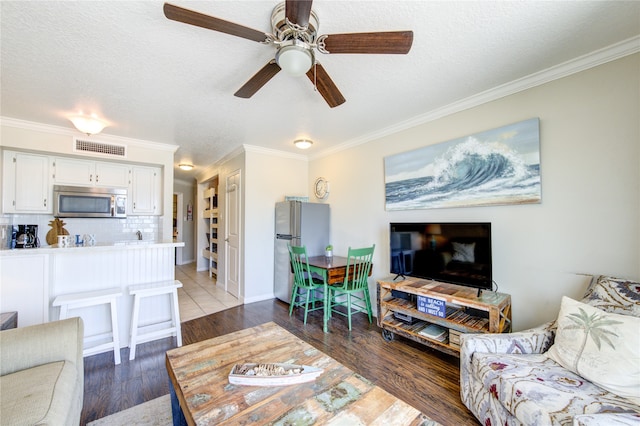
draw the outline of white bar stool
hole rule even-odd
[[[111,324],[111,341],[87,348],[83,349],[83,356],[91,355],[102,352],[106,349],[113,349],[114,355],[114,360],[116,365],[121,364],[119,334],[116,299],[122,295],[122,290],[118,288],[112,288],[103,290],[76,293],[57,296],[52,303],[53,306],[60,306],[60,314],[59,319],[64,319],[69,318],[69,310],[105,304],[110,304]],[[85,336],[85,342],[103,337],[102,334],[97,336]],[[82,319],[87,322],[86,318]]]
[[[129,294],[134,296],[133,310],[131,323],[130,350],[130,354],[129,359],[134,361],[137,344],[161,338],[175,335],[177,339],[177,347],[182,346],[182,340],[177,290],[183,284],[178,280],[169,280],[167,281],[155,282],[129,286]],[[170,295],[171,301],[171,320],[167,321],[165,328],[144,332],[148,328],[155,328],[160,324],[165,324],[164,322],[140,326],[139,321],[140,302],[143,297],[147,297],[165,294]]]

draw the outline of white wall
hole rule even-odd
[[[325,176],[330,181],[331,192],[327,201],[332,207],[332,240],[336,254],[346,253],[348,247],[376,244],[375,263],[371,287],[373,292],[375,280],[388,276],[389,266],[388,225],[393,221],[492,221],[494,276],[500,291],[512,294],[514,330],[518,330],[537,325],[557,316],[561,294],[580,299],[587,282],[586,274],[607,274],[640,280],[640,69],[640,55],[636,54],[613,62],[379,139],[311,162],[309,166],[308,193],[316,176]],[[533,117],[540,117],[542,204],[467,208],[400,211],[385,211],[383,157],[505,125]]]

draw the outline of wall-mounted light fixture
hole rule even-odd
[[[192,170],[194,167],[194,165],[185,163],[182,163],[177,166],[182,170],[187,171],[188,171]]]
[[[294,141],[294,144],[297,148],[302,149],[307,149],[312,146],[313,142],[311,140],[305,139],[299,139]]]
[[[105,127],[110,124],[106,121],[98,118],[95,114],[87,115],[81,113],[73,115],[67,117],[79,131],[88,135],[99,134]]]

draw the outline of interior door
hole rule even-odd
[[[226,222],[225,226],[226,232],[225,243],[226,291],[239,298],[240,290],[241,252],[240,241],[241,220],[240,216],[241,212],[240,204],[241,198],[241,173],[239,169],[226,177]]]

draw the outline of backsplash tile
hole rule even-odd
[[[64,227],[71,235],[95,234],[98,244],[132,240],[137,240],[136,232],[140,230],[143,235],[143,240],[152,240],[159,241],[163,240],[162,234],[162,216],[129,216],[125,219],[69,218],[60,219],[65,223]],[[42,247],[47,246],[46,235],[51,229],[50,223],[55,218],[50,215],[17,215],[0,215],[0,222],[12,225],[38,225],[38,236]]]

